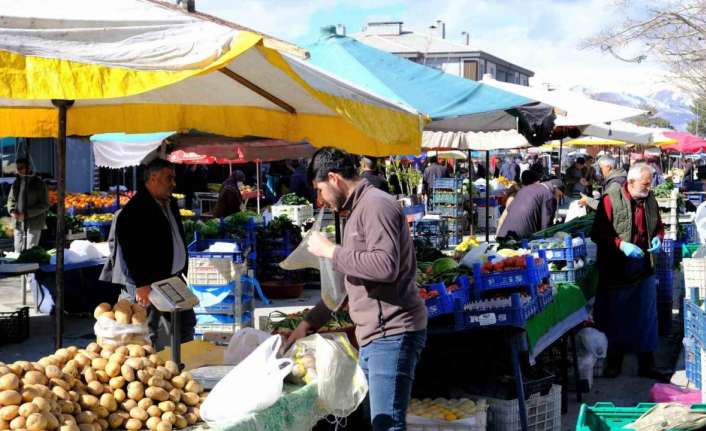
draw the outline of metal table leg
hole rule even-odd
[[[561,339],[561,381],[562,385],[561,402],[561,408],[562,414],[568,413],[568,394],[569,390],[568,385],[568,342],[566,333]]]
[[[22,302],[22,305],[25,306],[27,301],[26,289],[27,285],[27,277],[24,273],[21,277]]]
[[[571,349],[573,361],[573,369],[575,377],[576,392],[577,402],[580,405],[582,402],[582,387],[580,384],[580,377],[578,364],[577,347],[575,333],[572,331],[568,337],[570,337],[571,345]]]
[[[519,417],[522,431],[527,431],[528,429],[526,404],[525,403],[525,398],[522,373],[519,357],[519,352],[521,340],[519,335],[513,335],[511,341],[511,356],[515,379],[516,391],[518,402]]]

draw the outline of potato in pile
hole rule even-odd
[[[141,325],[145,323],[147,319],[147,312],[145,308],[138,304],[132,304],[123,298],[116,303],[114,307],[107,303],[102,303],[97,306],[94,312],[94,316],[97,320],[100,317],[105,317],[115,321],[121,324],[126,324]]]
[[[131,345],[118,347],[113,350],[91,343],[84,350],[73,346],[57,350],[55,354],[43,358],[36,362],[20,361],[10,364],[0,363],[0,430],[18,430],[103,431],[108,429],[149,430],[165,431],[184,428],[199,421],[199,406],[205,398],[202,386],[193,379],[189,372],[181,372],[175,362],[162,360],[155,354],[151,346]]]

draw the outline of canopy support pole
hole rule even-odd
[[[256,190],[257,195],[256,197],[257,205],[257,209],[258,217],[260,214],[260,165],[260,161],[256,160]]]
[[[562,160],[563,146],[563,139],[564,138],[560,139],[559,156],[558,169],[557,173],[557,177],[561,179]]]
[[[474,169],[472,156],[472,152],[470,149],[467,151],[468,159],[467,157],[468,162],[469,174],[468,172],[469,184],[470,206],[470,212],[469,216],[470,224],[470,235],[474,236],[475,232],[474,221],[474,204],[472,191],[473,189],[473,184],[474,174],[473,169]]]
[[[487,206],[490,202],[490,151],[485,151],[485,167],[486,165],[485,174],[485,242],[490,242],[490,208]]]
[[[223,74],[247,88],[253,92],[279,107],[283,110],[291,114],[296,114],[296,109],[286,102],[250,81],[244,77],[225,67],[218,70]]]
[[[63,330],[64,298],[64,252],[66,235],[65,234],[65,198],[66,176],[66,148],[67,126],[67,112],[74,102],[70,100],[52,100],[52,104],[58,108],[58,131],[56,151],[57,155],[57,188],[58,192],[57,213],[56,247],[56,281],[55,322],[55,348],[58,349],[63,346]]]

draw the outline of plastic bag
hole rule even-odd
[[[581,207],[578,203],[578,200],[573,200],[570,204],[566,215],[565,222],[568,222],[576,218],[584,216],[588,213],[585,206]]]
[[[468,268],[473,269],[475,263],[482,264],[484,263],[484,257],[487,251],[490,246],[490,243],[483,243],[479,246],[474,248],[469,251],[463,258],[459,264]]]
[[[321,298],[328,308],[332,310],[337,310],[341,305],[345,299],[346,295],[344,283],[344,275],[333,270],[333,264],[330,259],[320,258],[313,255],[307,250],[310,236],[315,232],[320,232],[324,213],[324,207],[319,212],[319,213],[313,226],[306,234],[297,248],[282,262],[278,265],[283,269],[288,270],[295,270],[307,268],[319,269],[320,273],[321,291]]]
[[[607,351],[607,338],[603,333],[594,328],[583,328],[577,335],[577,341],[578,347],[577,352],[579,377],[583,380],[587,380],[589,388],[592,386],[594,374],[594,368],[597,361],[606,357]]]
[[[94,326],[94,331],[98,343],[102,346],[110,346],[117,347],[132,344],[151,344],[149,336],[149,328],[147,322],[140,324],[121,324],[114,320],[100,316],[97,320]]]
[[[698,238],[698,242],[702,244],[706,244],[706,201],[700,204],[697,208],[694,222],[697,230]]]
[[[331,333],[329,334],[315,334],[298,340],[287,353],[295,362],[295,366],[308,366],[299,362],[302,356],[311,355],[315,356],[313,381],[317,386],[319,400],[323,403],[324,409],[337,417],[347,417],[360,405],[367,395],[368,385],[364,373],[358,364],[358,356],[356,351],[352,346],[344,333]],[[307,369],[307,374],[311,372]]]
[[[308,240],[313,233],[320,231],[324,213],[324,208],[321,208],[314,224],[311,229],[307,232],[298,246],[285,260],[279,263],[279,265],[282,269],[289,270],[296,270],[308,268],[319,269],[320,265],[319,258],[315,256],[308,251]]]
[[[84,259],[91,260],[99,260],[103,258],[103,253],[100,252],[92,242],[84,240],[74,240],[71,244],[69,249],[74,252],[79,256]]]
[[[261,344],[271,337],[270,333],[252,328],[245,327],[235,333],[232,337],[224,353],[223,364],[230,365],[237,365],[247,357]]]
[[[653,385],[650,391],[650,396],[649,401],[658,403],[671,402],[675,402],[689,405],[701,403],[702,398],[699,390],[697,389],[684,388],[670,384],[657,383]]]
[[[282,338],[278,335],[270,337],[234,368],[216,385],[202,405],[200,411],[201,417],[210,424],[239,420],[246,415],[263,410],[273,405],[281,396],[283,388],[283,380],[292,370],[292,359],[278,359],[277,354],[281,346]]]

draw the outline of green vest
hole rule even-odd
[[[612,206],[612,216],[614,228],[620,239],[628,242],[632,241],[632,211],[630,199],[626,198],[623,192],[623,187],[614,187],[609,189],[608,193]],[[652,192],[650,192],[645,202],[645,211],[648,241],[649,245],[652,239],[656,234],[659,211],[659,206]]]

